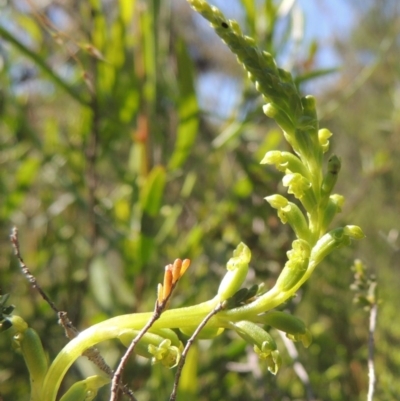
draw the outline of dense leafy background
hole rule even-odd
[[[17,313],[39,332],[51,360],[66,342],[54,315],[22,277],[7,240],[11,226],[18,225],[24,259],[59,308],[66,311],[80,329],[117,314],[152,309],[156,284],[161,280],[164,265],[179,256],[193,259],[189,275],[183,279],[173,305],[198,303],[213,296],[233,248],[242,240],[253,250],[251,280],[271,285],[279,272],[292,239],[292,233],[279,222],[262,197],[281,190],[279,173],[258,164],[267,149],[286,148],[279,131],[261,112],[261,100],[223,44],[184,1],[69,0],[62,2],[2,2],[0,18],[0,293],[10,293]],[[288,308],[307,322],[314,335],[313,345],[306,351],[299,346],[300,358],[309,375],[316,400],[364,400],[367,388],[367,314],[352,304],[350,267],[355,257],[362,258],[378,276],[381,303],[376,341],[377,400],[399,400],[400,389],[395,373],[400,369],[399,268],[400,73],[398,64],[400,7],[397,1],[351,1],[356,17],[352,31],[334,38],[342,68],[327,78],[326,71],[318,71],[319,38],[306,42],[298,34],[301,9],[293,8],[278,14],[279,1],[219,3],[229,15],[239,19],[245,31],[295,74],[303,91],[317,93],[323,125],[334,131],[333,150],[341,156],[343,167],[337,190],[346,196],[346,206],[337,222],[359,224],[368,238],[350,249],[341,250],[325,261]],[[278,336],[285,363],[277,377],[269,375],[240,340],[226,333],[212,342],[201,342],[192,357],[193,371],[182,383],[183,400],[302,400],[311,399],[292,369],[292,362]],[[8,336],[0,336],[0,394],[4,400],[28,400],[28,378],[22,358],[12,351]],[[141,400],[166,400],[174,373],[139,360],[132,363],[125,375]],[[83,359],[71,371],[63,388],[93,371]],[[112,342],[103,347],[105,357],[114,365],[123,350]],[[325,24],[321,21],[304,21],[308,24]],[[98,399],[109,399],[105,391]]]

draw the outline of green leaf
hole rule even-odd
[[[314,70],[301,75],[297,76],[294,81],[297,86],[308,81],[312,80],[316,78],[323,77],[330,74],[341,71],[340,70],[340,68],[336,67],[332,67],[334,68],[330,68],[320,69]]]
[[[146,235],[145,234],[141,234],[139,238],[139,265],[141,269],[145,264],[147,264],[154,254],[155,247],[155,242],[153,238]]]
[[[143,88],[145,100],[153,107],[155,102],[157,89],[157,64],[156,60],[157,56],[156,30],[157,26],[154,20],[154,3],[149,2],[148,9],[144,8],[140,14],[140,28],[142,32],[142,42],[144,62],[146,77]]]
[[[188,157],[196,139],[198,130],[199,121],[198,117],[199,109],[194,86],[193,63],[187,51],[185,44],[182,39],[177,42],[176,50],[177,52],[178,74],[179,78],[178,82],[179,86],[178,112],[179,122],[177,130],[177,137],[174,151],[168,165],[169,169],[176,169],[182,166]]]
[[[245,10],[246,14],[246,21],[250,30],[250,35],[254,37],[256,30],[256,24],[255,26],[256,20],[256,11],[255,0],[241,0],[241,2]]]
[[[212,143],[213,147],[214,147],[218,149],[233,143],[235,145],[237,145],[234,140],[238,138],[243,131],[244,124],[241,122],[234,121],[228,125],[213,141]]]
[[[175,228],[178,226],[177,223],[178,219],[182,212],[183,208],[180,204],[176,204],[171,208],[169,208],[165,214],[165,219],[156,236],[154,241],[158,244],[162,244],[173,230]]]
[[[163,196],[164,189],[166,181],[166,173],[164,167],[160,166],[155,166],[151,171],[142,189],[141,194],[141,204],[143,211],[147,213],[149,216],[154,217],[158,214],[161,204]]]
[[[112,310],[113,300],[111,295],[110,276],[110,269],[103,257],[99,256],[93,260],[90,266],[90,284],[93,295],[96,300],[101,307],[107,310]]]

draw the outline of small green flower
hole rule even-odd
[[[270,205],[274,208],[278,210],[278,216],[283,224],[289,223],[298,238],[307,241],[309,241],[311,235],[306,218],[297,205],[289,201],[284,197],[280,195],[276,194],[265,198]]]
[[[298,283],[305,273],[309,264],[309,260],[311,252],[311,248],[309,244],[303,240],[299,239],[294,241],[293,241],[291,250],[287,252],[288,260],[285,265],[282,271],[277,280],[276,284],[277,288],[283,291],[287,291],[294,287]]]
[[[311,188],[311,183],[305,177],[298,173],[290,173],[292,174],[287,174],[283,177],[282,181],[284,186],[288,188],[288,193],[292,194],[298,199],[302,199],[304,196],[307,190]]]
[[[180,360],[181,356],[182,349],[175,346],[171,345],[171,341],[169,339],[165,339],[157,346],[149,344],[148,349],[149,353],[153,356],[152,360],[152,364],[160,362],[165,366],[169,368],[172,368],[177,366]]]
[[[299,199],[304,207],[309,214],[316,210],[317,202],[316,198],[311,181],[306,178],[298,173],[290,173],[292,174],[287,174],[283,177],[282,182],[285,187],[288,187],[288,194],[294,194],[295,198]]]
[[[298,342],[296,341],[301,341],[304,347],[307,348],[309,347],[312,341],[312,337],[311,332],[307,329],[306,328],[306,332],[302,334],[298,333],[294,334],[287,334],[287,337],[293,341]]]
[[[260,164],[274,164],[277,169],[285,173],[298,173],[305,177],[308,177],[309,173],[302,162],[297,156],[292,153],[288,152],[274,150],[266,153]]]
[[[276,375],[281,367],[282,361],[281,357],[278,350],[269,351],[268,347],[264,347],[264,343],[261,348],[261,349],[257,346],[255,344],[253,348],[255,352],[259,357],[259,358],[266,361],[268,368],[268,369],[272,374]]]
[[[319,142],[322,148],[323,153],[326,153],[329,149],[329,140],[328,140],[332,135],[331,131],[325,128],[323,128],[318,131],[318,136]]]

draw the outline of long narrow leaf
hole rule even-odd
[[[58,75],[54,72],[40,56],[36,53],[31,50],[10,33],[6,29],[0,25],[0,37],[5,40],[9,42],[28,58],[34,62],[53,82],[63,89],[76,100],[83,105],[89,106],[89,102],[83,98],[80,94]]]
[[[188,157],[197,137],[198,127],[198,115],[199,109],[196,96],[194,84],[193,63],[187,51],[184,41],[180,39],[177,44],[177,51],[179,93],[178,107],[179,123],[177,133],[176,145],[168,166],[171,169],[176,169],[182,166]]]

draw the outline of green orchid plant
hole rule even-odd
[[[294,296],[300,287],[309,279],[317,265],[336,248],[349,245],[352,239],[360,239],[364,237],[362,230],[353,224],[328,230],[331,221],[340,210],[344,200],[342,196],[332,193],[340,170],[340,159],[333,155],[325,163],[325,156],[329,149],[330,131],[319,127],[315,99],[311,96],[301,97],[290,73],[278,67],[270,54],[257,48],[254,39],[244,35],[236,21],[227,19],[220,11],[203,0],[187,0],[193,9],[209,21],[215,31],[237,57],[267,104],[262,108],[266,115],[275,120],[283,132],[284,137],[293,149],[293,153],[275,150],[267,152],[261,163],[274,165],[283,175],[283,184],[297,201],[293,202],[284,196],[277,194],[269,195],[264,199],[275,209],[282,223],[290,225],[296,237],[287,253],[288,259],[273,287],[266,291],[262,285],[243,288],[251,259],[251,251],[244,243],[240,243],[227,263],[227,271],[214,298],[193,306],[166,310],[167,302],[173,289],[191,262],[177,260],[166,268],[164,283],[159,285],[155,311],[147,313],[135,313],[114,317],[92,326],[75,336],[59,353],[49,366],[41,343],[35,332],[20,317],[11,315],[12,310],[2,300],[1,309],[2,329],[13,333],[15,344],[23,353],[31,378],[31,401],[41,400],[52,401],[56,400],[61,382],[68,370],[77,358],[93,349],[95,345],[110,339],[118,339],[127,347],[134,342],[135,352],[172,368],[184,362],[184,348],[177,334],[178,329],[186,335],[200,334],[201,338],[212,338],[227,330],[233,330],[248,343],[252,345],[260,358],[265,361],[270,372],[276,375],[281,361],[274,338],[263,328],[267,326],[286,332],[288,337],[294,341],[301,341],[306,348],[311,342],[310,333],[300,319],[289,314],[275,309]],[[94,399],[99,388],[112,380],[113,374],[111,370],[108,375],[93,376],[75,384],[62,396],[61,401]]]

